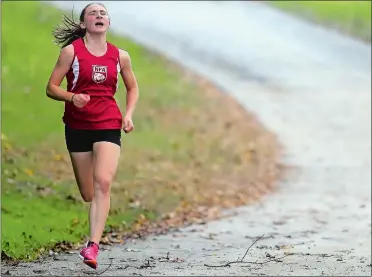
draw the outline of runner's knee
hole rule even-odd
[[[113,178],[112,178],[111,174],[107,173],[106,174],[100,173],[99,174],[95,174],[94,177],[95,190],[97,190],[97,192],[103,193],[105,194],[110,192],[110,188],[111,184]]]

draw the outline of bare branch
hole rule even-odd
[[[225,264],[219,265],[212,265],[204,264],[204,266],[214,268],[225,267],[229,267],[233,264],[251,264],[262,265],[271,262],[283,262],[280,260],[288,256],[293,255],[293,253],[289,253],[279,258],[271,258],[267,260],[262,262],[244,261],[240,260],[236,261],[232,261]]]
[[[261,262],[244,261],[245,258],[249,251],[253,246],[256,243],[265,236],[263,235],[259,237],[247,248],[247,249],[245,253],[241,259],[238,258],[237,261],[232,261],[225,264],[219,265],[212,265],[204,264],[204,266],[209,267],[215,268],[222,267],[229,267],[233,264],[256,264],[260,265],[265,264],[269,262],[281,262],[281,259],[285,258],[287,256],[292,255],[292,253],[289,253],[279,258],[269,258],[268,260]]]
[[[97,274],[100,275],[101,275],[108,270],[109,270],[112,265],[113,261],[113,258],[108,258],[110,259],[110,263],[106,269],[99,273]]]
[[[265,234],[261,235],[260,237],[256,238],[256,240],[249,246],[244,255],[240,261],[243,261],[249,251],[253,246],[254,244],[264,237]]]

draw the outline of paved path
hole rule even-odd
[[[285,161],[291,168],[276,193],[266,197],[262,203],[238,209],[238,215],[232,218],[213,222],[205,226],[191,226],[179,232],[113,248],[101,254],[101,270],[106,268],[112,258],[112,267],[102,275],[225,275],[371,275],[371,78],[371,51],[370,46],[291,18],[257,3],[231,2],[107,2],[111,16],[113,29],[163,53],[209,79],[234,97],[249,110],[257,114],[263,123],[279,136],[286,149]],[[13,274],[81,275],[92,273],[79,262],[75,254],[61,256],[55,261],[50,260],[16,268],[3,268]],[[241,258],[254,237],[266,234],[248,253],[246,261],[265,261],[269,255],[279,257],[287,252],[294,253],[280,261],[263,264],[233,264],[229,267],[209,268],[203,264],[221,264]],[[71,1],[59,5],[70,7]],[[74,6],[80,9],[81,3]]]

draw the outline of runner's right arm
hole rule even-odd
[[[62,49],[59,56],[56,64],[52,72],[46,88],[46,93],[49,98],[59,101],[66,101],[71,102],[73,97],[74,93],[68,92],[60,87],[60,85],[71,66],[74,56],[74,50],[73,45],[68,45]]]

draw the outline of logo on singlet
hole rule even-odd
[[[105,81],[107,78],[107,66],[103,66],[93,65],[92,68],[92,77],[93,81],[97,83],[101,83]]]

